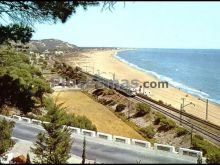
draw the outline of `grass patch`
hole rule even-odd
[[[64,102],[64,106],[68,107],[67,108],[66,111],[71,114],[72,113],[77,114],[75,115],[85,116],[96,126],[97,130],[98,131],[115,135],[144,140],[144,138],[136,131],[132,128],[130,127],[119,118],[111,111],[105,106],[96,102],[99,101],[91,95],[85,92],[84,93],[80,91],[67,91],[63,92],[54,92],[52,97],[56,98],[57,97],[58,102]]]

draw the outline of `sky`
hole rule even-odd
[[[126,2],[124,7],[124,2],[117,2],[112,12],[108,10],[102,11],[101,12],[102,6],[90,7],[85,11],[78,7],[77,13],[71,16],[71,17],[66,23],[48,24],[49,23],[41,24],[35,24],[35,32],[32,39],[46,39],[50,38],[59,39],[76,45],[82,47],[121,47],[144,48],[191,48],[214,49],[220,49],[220,2]]]

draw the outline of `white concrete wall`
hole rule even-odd
[[[144,147],[149,148],[151,148],[151,143],[149,142],[136,139],[131,139],[131,144]]]
[[[22,121],[24,121],[30,123],[31,123],[31,119],[30,118],[22,117]]]
[[[118,142],[126,143],[127,144],[131,144],[131,139],[126,137],[118,136],[113,135],[113,141]]]
[[[151,148],[155,150],[165,151],[175,153],[177,153],[174,146],[155,143],[154,142],[154,147],[151,147],[151,143],[149,142],[136,139],[132,139],[125,137],[112,135],[100,132],[97,132],[97,135],[95,131],[94,131],[72,127],[69,126],[68,128],[72,130],[72,132],[76,134],[80,134],[92,137],[96,137],[108,140],[111,140],[115,142],[120,142],[122,143],[135,145],[144,147],[149,148]],[[197,157],[199,154],[202,158],[203,153],[200,151],[193,150],[184,148],[179,148],[179,155],[184,155],[192,157]],[[31,123],[31,120],[33,124],[41,124],[42,122],[43,121],[32,119],[32,120],[28,118],[15,115],[12,115],[12,118],[18,120],[22,120],[25,122]],[[43,123],[50,123],[48,122],[44,121]],[[63,127],[65,126],[64,124]]]
[[[79,128],[69,126],[68,128],[73,132],[71,133],[80,134],[81,133],[81,129]]]
[[[202,158],[203,153],[200,151],[193,150],[184,148],[179,148],[179,154],[181,155],[185,155],[194,157],[201,156]]]
[[[104,133],[98,132],[97,133],[97,137],[102,138],[102,139],[113,140],[113,139],[112,135]]]
[[[14,115],[11,117],[18,120],[22,120],[21,117],[21,116]]]
[[[166,145],[162,144],[154,143],[154,149],[157,150],[166,151],[170,152],[174,152],[175,154],[175,147],[174,146]]]
[[[49,124],[49,122],[43,121],[44,124]]]
[[[42,121],[34,119],[32,119],[32,123],[35,124],[39,125],[43,122]]]
[[[96,137],[96,132],[94,131],[83,129],[81,131],[82,134],[87,136]]]

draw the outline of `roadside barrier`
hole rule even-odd
[[[170,152],[175,152],[175,147],[174,146],[166,145],[162,144],[154,143],[154,149],[156,150],[160,150]]]
[[[97,132],[97,137],[108,140],[113,140],[112,135],[99,132]]]
[[[113,141],[118,142],[129,144],[131,144],[130,139],[131,138],[128,138],[120,136],[113,136]]]
[[[81,130],[80,132],[80,128],[73,127],[69,126],[68,128],[70,129],[72,133],[79,134],[80,134]]]
[[[183,148],[179,148],[179,154],[181,155],[185,155],[193,157],[196,157],[201,156],[202,158],[202,153],[203,152],[194,150]]]
[[[32,123],[38,125],[39,125],[43,122],[42,121],[34,119],[32,119]]]
[[[142,147],[151,148],[151,143],[149,142],[136,139],[131,139],[131,143],[134,145],[141,146]]]
[[[178,152],[175,151],[175,147],[170,145],[166,145],[162,144],[154,143],[154,147],[151,147],[151,143],[149,142],[136,139],[132,139],[125,137],[112,135],[104,133],[92,131],[90,130],[82,129],[75,127],[68,126],[68,127],[72,132],[72,133],[86,135],[84,136],[96,137],[117,142],[134,145],[149,148],[151,148],[155,150],[166,151],[166,152],[177,153],[182,156],[186,156],[195,157],[201,156],[201,158],[203,154],[201,151],[193,150],[185,148],[179,148]],[[12,115],[12,117],[11,118],[29,123],[33,123],[34,124],[39,125],[42,123],[48,124],[49,122],[32,119],[27,118],[16,115]],[[67,127],[66,125],[63,125],[63,128]]]
[[[12,118],[13,118],[20,121],[21,119],[22,121],[21,116],[13,115]]]
[[[30,118],[22,117],[22,121],[24,121],[28,123],[31,123],[31,119]]]
[[[94,131],[83,129],[81,131],[82,134],[87,136],[96,137],[96,132]]]

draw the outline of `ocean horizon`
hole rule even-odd
[[[219,97],[220,89],[220,49],[187,49],[183,48],[179,49],[171,48],[136,48],[138,49],[130,50],[120,51],[115,54],[114,57],[136,69],[140,70],[149,74],[155,77],[161,81],[167,81],[170,85],[180,89],[188,93],[203,99],[208,99],[213,102],[220,105],[220,95]]]

